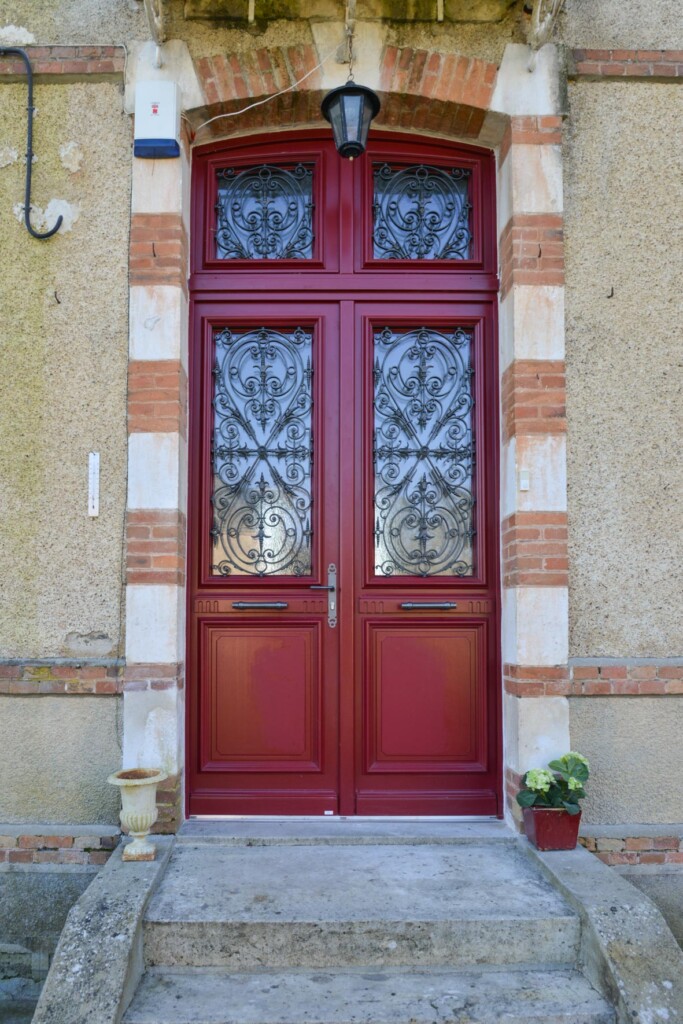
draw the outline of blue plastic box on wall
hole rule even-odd
[[[137,83],[135,93],[134,156],[141,158],[171,158],[180,156],[180,127],[181,93],[177,83],[170,81],[146,81]]]

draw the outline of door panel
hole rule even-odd
[[[191,603],[189,644],[195,666],[194,700],[190,702],[190,722],[198,740],[189,768],[193,813],[335,813],[338,808],[338,634],[328,624],[326,587],[329,563],[338,550],[337,483],[324,477],[325,467],[338,467],[338,305],[310,302],[305,309],[287,304],[213,303],[194,306],[195,330],[204,342],[194,354],[192,395],[197,407],[199,458],[191,468],[190,490],[196,496],[195,516],[190,526],[195,573]]]
[[[496,813],[497,804],[497,723],[490,682],[497,671],[497,591],[495,518],[489,508],[489,495],[495,493],[495,460],[487,456],[494,442],[496,418],[490,379],[493,337],[491,309],[485,302],[358,302],[355,307],[358,356],[356,384],[357,406],[356,469],[355,581],[357,633],[356,688],[356,806],[360,813]]]
[[[419,624],[414,622],[388,623],[370,621],[366,625],[366,723],[368,772],[449,772],[481,770],[485,762],[484,695],[482,691],[482,670],[486,643],[485,624],[447,627],[437,622]]]
[[[192,295],[188,657],[189,811],[193,814],[499,814],[501,803],[496,344],[495,211],[488,203],[495,169],[488,153],[412,140],[401,149],[385,134],[365,161],[340,162],[326,134],[284,139],[211,145],[197,154]],[[298,230],[264,239],[247,214],[281,215],[292,172],[306,182],[295,208],[315,235],[297,248]],[[380,178],[383,191],[400,189],[400,221],[389,225],[391,196],[384,205],[379,229],[373,197]],[[459,195],[458,247],[446,219],[453,186]],[[428,228],[438,213],[440,233],[432,240]],[[413,215],[426,209],[417,233],[412,232]],[[221,189],[233,198],[213,211]],[[369,235],[382,230],[381,252]],[[234,205],[244,195],[245,220]],[[218,257],[212,233],[222,230]],[[334,610],[327,590],[334,579]]]
[[[212,725],[202,759],[201,770],[238,771],[320,771],[322,685],[319,654],[319,624],[287,624],[264,620],[260,623],[231,625],[203,623],[202,639],[206,652],[205,701]]]

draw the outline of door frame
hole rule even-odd
[[[317,200],[324,203],[326,188],[335,204],[316,213],[326,230],[310,264],[302,267],[301,261],[286,261],[274,271],[279,282],[273,294],[273,304],[330,300],[340,303],[341,334],[357,331],[359,325],[344,323],[352,306],[383,306],[396,302],[395,280],[398,275],[416,303],[422,287],[441,308],[434,323],[475,322],[477,364],[484,381],[474,413],[479,421],[478,438],[488,437],[481,492],[484,508],[476,510],[485,562],[484,571],[493,608],[491,641],[486,654],[486,743],[495,776],[490,812],[502,817],[502,706],[499,686],[501,603],[497,521],[499,498],[497,315],[495,172],[491,151],[441,140],[408,138],[401,133],[383,133],[363,163],[343,165],[325,132],[304,130],[242,139],[234,145],[213,142],[198,149],[199,162],[193,191],[194,257],[190,301],[190,495],[206,491],[206,471],[197,464],[204,455],[199,438],[199,392],[205,419],[208,415],[208,374],[197,380],[208,336],[203,317],[213,306],[225,308],[232,299],[238,309],[255,298],[258,276],[269,272],[246,261],[216,262],[208,249],[216,169],[234,149],[237,166],[283,159],[285,144],[293,147],[293,163],[317,158],[330,178],[317,183]],[[372,183],[372,161],[388,159],[403,163],[448,162],[469,167],[472,178],[474,252],[470,260],[393,266],[373,260],[355,231],[353,247],[347,240],[344,259],[351,258],[350,274],[339,263],[338,251],[343,251],[345,227],[354,216],[367,230]],[[339,693],[339,814],[356,814],[350,803],[358,756],[354,741],[358,711],[353,688],[349,699]],[[340,346],[342,360],[348,364],[348,372],[341,374],[343,393],[341,409],[361,404],[365,411],[362,425],[347,421],[344,443],[358,443],[367,429],[366,379],[351,347]],[[198,535],[197,510],[190,499],[188,513],[187,652],[191,659],[193,648],[193,589],[201,584],[200,553],[207,548]],[[199,723],[192,663],[188,667],[187,735],[189,780],[198,756]],[[340,679],[357,677],[355,644],[341,644],[339,664]],[[356,564],[338,565],[342,581],[355,578]],[[347,582],[340,595],[340,619],[345,601],[356,601]],[[407,325],[426,319],[408,308],[403,318]],[[475,796],[462,799],[463,814],[472,813]],[[340,493],[353,493],[355,481],[341,481]],[[351,211],[344,208],[351,195],[363,208]],[[448,581],[434,576],[434,589],[447,588]],[[356,623],[356,608],[347,607],[348,622]],[[457,302],[461,308],[447,313],[446,305]],[[349,381],[362,390],[358,395],[349,391]],[[367,339],[363,338],[359,350],[366,351]],[[358,280],[367,281],[367,294]],[[345,175],[349,188],[341,187]]]
[[[520,815],[514,797],[522,772],[532,763],[541,763],[569,749],[569,697],[575,690],[568,661],[567,506],[565,420],[560,410],[565,384],[557,382],[555,409],[532,426],[515,417],[518,407],[529,403],[528,365],[552,371],[555,380],[564,373],[563,170],[560,68],[553,46],[534,74],[534,90],[529,90],[528,73],[515,45],[507,46],[501,67],[463,55],[395,48],[367,40],[376,60],[368,64],[370,85],[380,92],[384,114],[372,132],[383,133],[387,117],[402,128],[404,139],[427,125],[434,139],[460,137],[495,152],[500,279],[499,380],[502,407],[500,540],[503,571],[502,662],[505,816],[517,828]],[[211,57],[195,66],[206,99],[184,111],[180,159],[162,162],[133,158],[129,287],[128,485],[126,506],[125,667],[117,688],[122,692],[122,765],[162,765],[169,776],[160,793],[159,830],[174,832],[187,813],[184,770],[187,704],[185,686],[187,451],[186,447],[190,182],[195,127],[227,111],[240,112],[239,119],[214,122],[210,131],[242,139],[270,128],[271,139],[291,126],[319,126],[319,103],[324,91],[338,84],[332,64],[300,84],[283,105],[243,113],[244,102],[230,87],[230,76],[214,81]],[[446,61],[471,67],[459,92],[433,96],[433,77],[422,75],[423,68]],[[556,564],[534,575],[521,571],[515,534],[518,525],[533,527],[537,538],[533,554]],[[258,58],[279,68],[283,53],[277,46],[258,51]],[[164,400],[149,413],[150,388],[165,387]],[[545,242],[541,260],[538,243],[524,243],[531,236]],[[527,484],[520,492],[518,471],[526,470]],[[223,66],[227,59],[223,52],[212,59]]]

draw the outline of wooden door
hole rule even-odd
[[[341,161],[326,135],[299,134],[234,146],[207,147],[197,156],[193,232],[188,651],[188,811],[194,814],[495,814],[501,810],[499,710],[495,305],[492,164],[487,153],[388,138],[354,164]]]

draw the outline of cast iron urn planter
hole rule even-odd
[[[581,813],[569,814],[564,808],[526,807],[523,811],[525,833],[530,842],[539,850],[546,851],[573,850],[577,845]]]
[[[135,768],[119,770],[108,777],[108,782],[120,788],[122,805],[120,820],[134,840],[123,847],[122,861],[143,861],[155,859],[156,848],[147,838],[151,829],[158,817],[158,810],[156,804],[156,786],[167,778],[167,774],[159,769]]]

